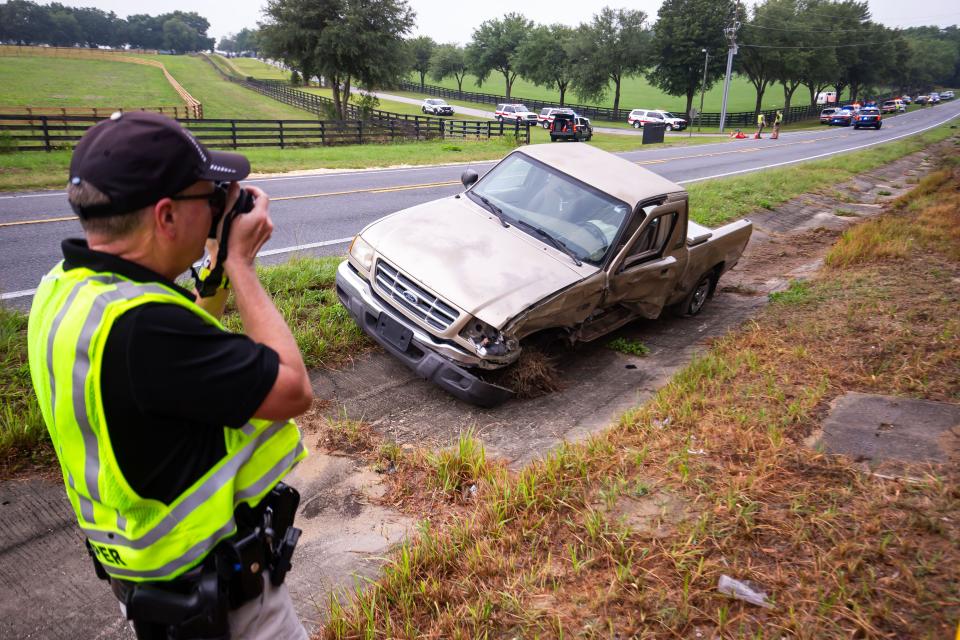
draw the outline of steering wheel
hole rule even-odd
[[[602,230],[591,220],[588,220],[577,224],[577,226],[583,229],[599,241],[601,249],[605,250],[608,245],[608,241]]]

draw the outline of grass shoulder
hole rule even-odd
[[[910,468],[911,483],[866,474],[856,460],[824,454],[803,444],[819,427],[829,403],[849,390],[953,402],[960,398],[960,347],[955,295],[944,296],[945,287],[960,276],[960,178],[948,168],[923,180],[918,190],[877,219],[853,228],[834,248],[824,270],[743,327],[718,340],[647,403],[628,412],[608,430],[580,444],[564,444],[547,457],[515,473],[470,471],[476,485],[468,512],[457,509],[458,493],[448,500],[450,518],[435,508],[428,523],[394,553],[379,579],[356,593],[348,607],[335,602],[323,638],[400,637],[606,637],[611,629],[624,637],[766,637],[772,628],[776,637],[951,637],[960,613],[960,593],[950,567],[960,564],[960,529],[949,526],[957,512],[957,469],[948,465]],[[769,596],[769,608],[755,607],[720,594],[717,587],[722,575],[754,584]],[[892,225],[911,238],[910,250],[892,257],[884,251]],[[478,440],[444,467],[464,468],[484,445]],[[395,461],[403,476],[406,460]],[[437,467],[437,479],[451,476]]]

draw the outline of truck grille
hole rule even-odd
[[[444,332],[459,317],[459,312],[453,307],[424,289],[380,258],[377,262],[375,273],[377,287],[387,298],[422,321],[429,326]]]

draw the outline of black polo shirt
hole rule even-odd
[[[126,480],[140,496],[169,503],[203,475],[225,455],[223,427],[240,428],[252,417],[271,389],[278,375],[279,357],[275,351],[243,335],[222,331],[203,321],[197,314],[175,304],[149,303],[132,308],[118,318],[109,333],[104,350],[100,382],[107,427],[115,457]],[[192,301],[194,295],[145,267],[110,254],[89,249],[85,240],[69,239],[62,243],[65,270],[80,267],[115,273],[139,282],[162,283]]]

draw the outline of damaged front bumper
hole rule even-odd
[[[454,358],[470,357],[461,350],[447,343],[438,341],[410,323],[375,296],[368,282],[355,271],[347,260],[339,265],[336,275],[336,290],[339,299],[363,331],[422,378],[430,380],[456,397],[473,404],[484,407],[493,407],[509,399],[514,394],[509,389],[483,381],[453,361]]]

